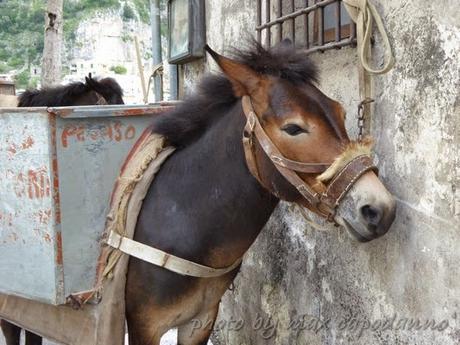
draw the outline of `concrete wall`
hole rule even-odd
[[[390,233],[383,238],[367,244],[360,244],[350,240],[342,230],[333,228],[326,232],[319,232],[306,225],[293,207],[282,202],[245,259],[233,291],[228,291],[223,300],[214,337],[215,344],[393,344],[460,344],[460,229],[459,152],[460,100],[458,93],[460,82],[460,14],[457,1],[398,0],[374,1],[388,30],[397,60],[396,66],[389,74],[375,78],[376,103],[372,129],[376,144],[375,151],[382,179],[398,200],[397,218]],[[313,54],[312,59],[319,64],[321,72],[321,89],[343,103],[348,112],[348,127],[353,136],[358,96],[356,49],[346,48],[341,50]],[[255,32],[255,1],[207,0],[208,43],[218,51],[233,44],[238,46],[246,32]],[[208,66],[201,61],[185,66],[186,85],[190,85]],[[432,326],[434,321],[436,329],[418,330],[409,328],[417,319]],[[375,64],[382,64],[380,40],[377,36]]]

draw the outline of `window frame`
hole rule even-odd
[[[271,14],[275,12],[272,6],[273,1],[267,0],[257,0],[256,19],[256,31],[257,41],[268,47],[272,45],[273,37],[272,29],[278,27],[278,37],[276,41],[286,38],[283,27],[287,22],[291,22],[291,35],[296,41],[296,20],[303,18],[303,23],[301,27],[304,33],[304,39],[302,43],[307,53],[312,53],[318,51],[322,52],[332,49],[339,49],[346,46],[356,46],[356,25],[352,22],[342,25],[340,15],[341,11],[346,11],[342,6],[342,0],[305,0],[303,6],[295,8],[295,0],[277,0],[276,13],[275,18],[271,19]],[[335,24],[333,28],[324,29],[324,9],[332,4],[336,6],[334,22]],[[283,14],[282,8],[287,7],[286,4],[290,4],[291,10],[290,12]],[[264,20],[261,18],[264,14]]]
[[[168,62],[171,64],[181,64],[204,57],[204,47],[206,43],[205,12],[205,5],[204,0],[184,0],[188,2],[188,38],[187,51],[183,53],[173,56],[171,55],[172,33],[171,26],[172,28],[172,15],[171,10],[172,2],[177,0],[168,0],[167,6],[168,28]]]

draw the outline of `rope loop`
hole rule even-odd
[[[395,63],[395,59],[392,50],[387,33],[384,26],[381,18],[374,5],[369,0],[342,0],[350,16],[357,26],[357,36],[358,54],[362,67],[370,74],[377,75],[386,73],[392,69]],[[381,69],[371,67],[369,61],[369,57],[371,57],[371,38],[373,22],[375,19],[376,26],[382,38],[385,51],[385,57],[386,61],[384,65]]]

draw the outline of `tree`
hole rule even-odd
[[[110,67],[110,71],[112,71],[117,74],[126,74],[127,72],[127,71],[126,67],[119,65],[115,66]]]
[[[58,84],[61,80],[61,57],[63,34],[63,19],[62,15],[63,9],[63,0],[48,0],[47,4],[47,8],[45,16],[45,34],[43,58],[42,69],[42,86],[50,86],[54,84]]]
[[[21,72],[14,77],[16,83],[16,87],[21,89],[26,88],[29,86],[30,74],[28,70],[25,70]]]
[[[123,20],[126,21],[132,20],[136,19],[136,17],[134,12],[132,8],[126,3],[125,3],[123,8],[122,15]]]

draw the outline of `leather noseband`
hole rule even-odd
[[[262,126],[254,110],[249,96],[243,96],[242,101],[243,111],[247,119],[243,135],[243,143],[247,165],[252,175],[264,186],[257,165],[254,148],[254,143],[256,139],[263,150],[277,169],[286,180],[294,186],[297,190],[308,202],[313,207],[314,211],[324,217],[329,221],[335,223],[334,219],[337,207],[343,198],[357,180],[365,173],[371,170],[378,174],[378,169],[373,163],[372,159],[367,155],[360,155],[355,157],[347,162],[342,169],[338,170],[327,185],[325,192],[317,192],[300,177],[296,172],[315,174],[319,174],[327,170],[331,165],[331,163],[308,163],[295,161],[285,158],[276,146],[268,136]]]

